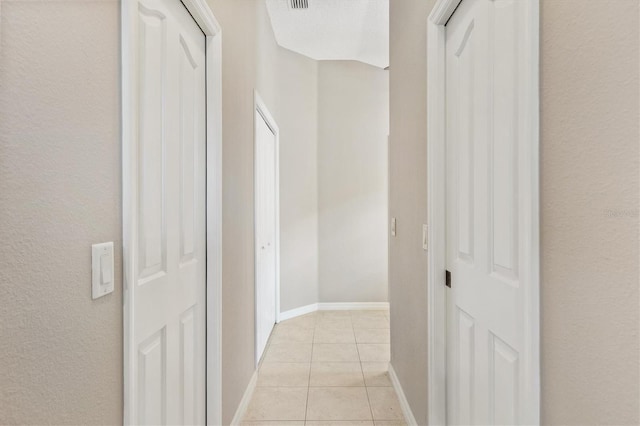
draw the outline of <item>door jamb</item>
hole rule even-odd
[[[276,323],[280,323],[280,155],[279,127],[257,90],[254,90],[254,196],[254,265],[256,265],[257,257],[257,244],[255,241],[257,219],[257,205],[255,199],[257,184],[257,176],[255,175],[257,146],[257,126],[255,122],[255,113],[259,114],[273,133],[275,138],[275,229],[275,260],[276,264],[275,271],[276,276],[275,281],[276,292],[275,297],[275,315]],[[256,368],[259,362],[257,338],[257,315],[255,315],[255,340],[254,338],[256,366]],[[254,285],[257,285],[257,268],[254,274]],[[255,307],[257,313],[257,292],[256,290]]]
[[[445,274],[446,264],[446,146],[445,132],[446,126],[446,73],[445,26],[462,0],[438,0],[429,15],[427,27],[427,115],[428,225],[429,233],[428,254],[428,423],[432,425],[446,425],[446,343],[447,339]],[[539,176],[539,0],[529,0],[529,25],[526,29],[531,56],[528,61],[527,73],[528,119],[527,126],[531,144],[530,181],[533,198],[529,212],[531,216],[531,245],[528,249],[532,267],[527,276],[531,284],[527,298],[528,318],[539,319],[526,325],[525,348],[532,352],[529,366],[531,382],[524,385],[529,391],[527,398],[531,402],[522,415],[524,423],[540,424],[540,308],[539,303],[540,281],[539,265],[540,261]]]
[[[184,5],[206,37],[206,150],[207,154],[206,189],[206,248],[207,252],[206,299],[206,423],[212,425],[222,424],[221,310],[222,306],[222,172],[222,30],[206,0],[181,0]],[[133,236],[137,233],[137,219],[136,202],[138,141],[137,136],[138,122],[137,118],[138,98],[137,76],[138,56],[136,49],[138,0],[121,0],[121,56],[122,141],[123,275],[123,344],[124,400],[123,421],[125,425],[135,424],[131,399],[135,385],[134,380],[129,380],[129,373],[134,362],[132,334],[133,295],[130,290],[133,286],[136,247]]]

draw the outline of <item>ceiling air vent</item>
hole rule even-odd
[[[290,5],[291,9],[308,9],[309,7],[309,0],[290,0]]]

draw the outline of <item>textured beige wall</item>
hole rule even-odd
[[[253,164],[253,91],[255,87],[257,54],[256,37],[256,2],[252,0],[209,0],[210,5],[223,30],[223,57],[222,61],[223,105],[223,267],[222,290],[223,305],[222,320],[222,412],[224,425],[230,422],[255,368],[254,343],[254,305]]]
[[[76,1],[1,1],[0,92],[0,424],[119,424],[122,420],[121,185],[119,79],[119,4],[118,0]],[[91,300],[91,244],[114,240],[116,249],[116,292],[95,301]]]
[[[2,350],[0,354],[0,423],[116,424],[122,421],[122,369],[121,210],[119,35],[119,2],[115,0],[95,1],[33,2],[1,1],[2,46],[0,68],[0,241],[0,314]],[[254,369],[253,168],[253,91],[256,86],[278,114],[293,120],[280,119],[285,154],[304,157],[300,163],[288,163],[283,172],[297,175],[299,166],[309,176],[304,183],[290,180],[292,198],[309,187],[311,194],[304,205],[284,209],[284,219],[311,216],[311,225],[293,231],[293,244],[298,238],[309,245],[309,237],[294,232],[313,232],[315,168],[315,63],[275,48],[274,41],[264,37],[266,17],[255,0],[211,0],[212,9],[223,27],[223,177],[224,183],[223,238],[223,411],[225,423],[230,422]],[[119,253],[116,262],[117,292],[93,302],[90,296],[90,244],[114,240]],[[310,279],[311,290],[295,288],[288,292],[300,305],[316,302],[317,290]],[[294,75],[288,86],[283,85],[289,69]],[[300,273],[296,260],[289,267],[293,274]],[[263,57],[266,50],[276,55],[271,61]],[[312,268],[303,272],[317,277]]]
[[[387,248],[387,139],[389,131],[389,102],[388,71],[355,61],[321,61],[318,67],[318,156],[319,258],[319,302],[384,302],[388,301]]]
[[[397,218],[397,237],[390,237],[389,251],[389,294],[391,309],[391,360],[417,421],[421,424],[426,424],[427,418],[427,259],[426,253],[422,248],[422,224],[427,223],[426,123],[426,18],[435,1],[414,0],[390,1],[390,147],[389,151],[390,171],[390,193],[389,216]]]
[[[639,4],[637,0],[541,0],[541,163],[542,321],[542,423],[561,425],[639,424],[639,256],[639,105]],[[398,237],[390,240],[390,277],[392,360],[418,422],[426,423],[426,258],[420,250],[418,226],[426,220],[426,83],[426,18],[433,4],[419,0],[391,1],[391,191],[390,212],[398,218]]]
[[[282,309],[289,309],[315,302],[317,295],[316,237],[317,233],[316,128],[316,63],[279,47],[275,43],[263,2],[256,0],[208,0],[223,29],[223,322],[223,402],[223,423],[229,424],[255,369],[254,300],[254,189],[253,172],[254,150],[253,126],[254,88],[258,91],[278,123],[281,133],[281,196],[282,266],[283,280]]]
[[[640,165],[639,52],[640,48],[639,1],[633,0],[543,0],[541,12],[541,129],[542,151],[541,189],[542,231],[542,416],[544,424],[611,424],[640,424],[639,269],[639,173]]]

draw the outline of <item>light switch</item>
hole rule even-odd
[[[394,216],[391,220],[391,234],[394,238],[396,235],[396,219]]]
[[[92,298],[96,299],[114,291],[114,247],[113,242],[92,245]]]
[[[112,255],[106,253],[101,255],[100,260],[101,258],[101,267],[100,265],[101,273],[101,285],[107,285],[111,283],[113,278],[112,267],[112,263],[113,259]]]
[[[422,235],[422,242],[423,248],[425,251],[428,250],[428,226],[423,224]]]

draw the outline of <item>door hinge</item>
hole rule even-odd
[[[451,272],[447,270],[446,271],[445,285],[450,288],[451,288]]]

